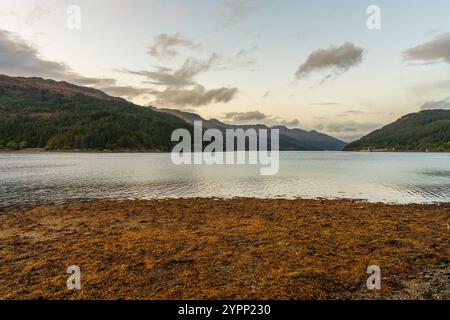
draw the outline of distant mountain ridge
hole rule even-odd
[[[284,126],[279,126],[269,127],[265,125],[233,125],[224,123],[216,119],[207,120],[194,113],[171,109],[155,109],[158,111],[174,115],[184,120],[188,123],[192,124],[196,121],[202,121],[204,129],[218,129],[223,132],[227,129],[234,129],[241,128],[245,130],[252,128],[255,129],[280,129],[280,150],[285,151],[305,150],[312,151],[321,151],[325,150],[334,151],[341,151],[348,143],[322,133],[314,131],[308,131],[296,128],[297,129],[290,129]]]
[[[381,150],[388,151],[450,151],[450,110],[427,110],[406,115],[394,122],[346,146],[345,151],[360,151],[364,150],[371,151]]]

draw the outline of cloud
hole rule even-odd
[[[176,48],[182,47],[187,48],[192,50],[199,49],[200,45],[192,40],[185,37],[179,33],[173,34],[162,33],[154,37],[154,41],[153,45],[148,48],[148,53],[152,56],[160,58],[171,58],[176,56],[180,53]]]
[[[239,90],[235,88],[222,87],[208,90],[194,81],[195,76],[210,69],[217,58],[217,54],[212,54],[210,58],[205,61],[189,57],[179,69],[175,70],[160,67],[151,72],[141,71],[119,70],[121,71],[146,77],[149,83],[164,86],[165,90],[157,90],[149,88],[139,88],[128,86],[120,86],[115,79],[86,77],[75,72],[65,63],[46,60],[42,58],[37,50],[15,34],[10,32],[0,30],[0,73],[16,76],[27,76],[49,78],[56,80],[62,80],[84,86],[93,86],[110,94],[132,99],[145,95],[151,95],[155,97],[155,103],[162,106],[173,106],[177,107],[192,106],[196,107],[219,102],[226,103],[232,100],[237,94]]]
[[[122,70],[120,71],[145,77],[147,79],[144,83],[165,87],[165,90],[152,90],[151,94],[156,99],[151,103],[159,107],[174,107],[186,109],[188,107],[198,107],[214,103],[227,103],[233,99],[238,93],[238,88],[232,87],[223,87],[209,90],[195,81],[195,77],[200,74],[209,71],[217,65],[219,57],[215,52],[206,60],[202,60],[194,58],[190,58],[186,59],[182,66],[175,70],[168,68],[159,67],[154,71],[142,71]]]
[[[197,107],[210,104],[211,103],[227,103],[233,99],[237,94],[239,90],[236,88],[230,88],[224,87],[216,89],[206,90],[202,85],[197,85],[190,89],[167,88],[163,91],[154,91],[153,94],[157,99],[153,102],[156,106],[184,108],[187,106]]]
[[[342,117],[355,116],[368,114],[368,112],[357,110],[349,110],[344,112],[343,112],[337,115],[337,117]]]
[[[348,42],[339,47],[334,46],[327,49],[319,49],[310,54],[306,61],[300,66],[295,74],[297,79],[304,78],[313,72],[328,69],[332,69],[332,74],[328,75],[325,79],[332,76],[341,74],[347,71],[351,68],[361,63],[364,50],[361,48],[357,47],[352,43]]]
[[[450,87],[450,80],[440,80],[442,81],[438,81],[431,83],[422,84],[414,86],[409,90],[415,94],[420,95],[424,95],[430,92],[438,92],[443,91],[448,92],[448,91]]]
[[[256,60],[251,56],[259,49],[259,45],[255,45],[249,49],[242,49],[236,53],[234,57],[226,59],[226,63],[230,65],[231,67],[235,67],[246,68],[252,66],[256,63]]]
[[[257,49],[257,45],[248,50],[243,49],[234,56],[230,58],[222,57],[215,53],[205,60],[190,57],[177,69],[162,67],[156,67],[153,71],[123,69],[118,71],[140,76],[145,78],[144,83],[165,88],[163,90],[155,89],[150,93],[156,99],[151,103],[159,107],[175,107],[185,109],[189,107],[197,107],[213,103],[226,103],[232,100],[238,93],[238,88],[223,87],[214,89],[207,89],[196,81],[196,77],[200,74],[213,70],[220,70],[232,67],[242,67],[254,64],[250,57],[250,53]]]
[[[136,71],[125,69],[119,71],[140,76],[147,78],[149,80],[143,81],[146,83],[156,85],[165,86],[182,87],[192,85],[196,83],[191,79],[187,79],[178,77],[171,72],[163,71],[159,69],[156,71],[146,71],[144,70]]]
[[[130,86],[106,86],[108,87],[103,87],[102,90],[109,94],[109,95],[122,97],[128,99],[133,99],[139,97],[143,95],[147,95],[151,94],[155,91],[154,90],[146,88],[138,88]]]
[[[259,49],[258,45],[254,45],[254,46],[247,49],[241,49],[235,54],[231,56],[223,56],[215,53],[215,60],[213,66],[215,70],[229,70],[243,68],[248,68],[254,66],[257,62],[256,58],[254,57],[254,53]]]
[[[222,119],[226,122],[237,124],[247,124],[256,122],[260,124],[265,124],[269,126],[278,126],[295,127],[299,127],[300,123],[298,119],[294,119],[289,121],[280,119],[279,117],[270,116],[263,113],[259,111],[250,111],[248,112],[235,112],[225,113]]]
[[[107,86],[111,86],[116,84],[117,80],[116,79],[108,78],[103,78],[87,77],[74,73],[70,73],[65,76],[67,77],[62,76],[61,78],[62,80],[66,79],[66,81],[83,86],[94,86],[100,88]]]
[[[0,30],[0,73],[4,73],[13,76],[25,76],[49,78],[56,80],[61,80],[83,86],[94,87],[104,91],[109,95],[122,97],[128,99],[133,99],[145,95],[151,95],[155,91],[148,88],[140,88],[129,86],[119,86],[116,79],[108,78],[104,78],[86,77],[75,72],[65,63],[49,61],[42,58],[37,50],[15,34],[10,32]]]
[[[311,103],[308,105],[315,106],[341,106],[342,104],[343,103],[335,102],[322,102],[318,103]]]
[[[258,121],[267,119],[267,117],[265,114],[258,111],[251,111],[249,112],[237,112],[225,113],[224,117],[222,118],[233,122]]]
[[[443,109],[450,110],[450,97],[447,97],[446,99],[439,101],[432,101],[426,102],[419,108],[422,110],[432,110]]]
[[[146,83],[163,86],[180,87],[196,85],[194,78],[198,75],[211,69],[218,58],[217,54],[213,53],[209,59],[205,61],[194,58],[190,58],[186,59],[183,65],[179,69],[175,70],[163,67],[158,67],[156,71],[136,71],[125,69],[119,71],[141,76],[148,78],[147,79]]]
[[[221,12],[223,19],[223,27],[228,27],[239,23],[245,19],[253,13],[258,10],[258,8],[253,1],[249,0],[227,0],[222,3],[222,7]]]
[[[290,121],[283,120],[278,122],[280,123],[278,124],[288,127],[299,127],[300,125],[300,121],[298,119],[294,119]]]
[[[51,11],[49,7],[45,7],[38,5],[33,8],[33,9],[27,16],[25,20],[25,23],[30,26],[32,26],[36,24],[36,22],[43,18],[45,16],[52,12]]]
[[[450,33],[446,33],[435,37],[434,39],[430,41],[409,49],[404,52],[404,60],[413,60],[427,62],[443,62],[450,63]]]
[[[342,122],[335,122],[325,125],[326,130],[332,130],[330,131],[339,133],[344,132],[358,132],[362,130],[366,131],[367,130],[371,130],[379,127],[380,125],[381,124],[368,122],[362,123],[361,123],[353,121],[346,121]]]
[[[194,58],[188,58],[184,63],[179,69],[175,71],[174,76],[181,79],[192,79],[197,75],[203,72],[210,70],[214,62],[218,59],[218,55],[215,53],[213,53],[210,58],[206,61],[199,60]]]
[[[49,78],[57,80],[63,80],[80,85],[91,86],[98,86],[111,85],[117,82],[113,79],[97,78],[86,77],[76,73],[68,66],[64,63],[60,62],[49,61],[42,58],[37,50],[22,39],[16,34],[8,31],[0,30],[0,73],[16,76],[28,76]]]
[[[379,123],[369,122],[358,122],[351,120],[339,122],[334,121],[329,123],[323,123],[316,126],[316,130],[326,132],[326,133],[339,138],[345,141],[353,141],[358,139],[377,129],[381,128],[383,125]]]
[[[0,30],[0,70],[5,73],[32,76],[43,74],[46,74],[50,76],[60,76],[71,71],[69,69],[65,64],[43,60],[39,55],[38,51],[29,45],[15,34],[11,32]]]
[[[182,66],[176,70],[164,67],[156,67],[156,70],[152,71],[123,69],[118,71],[141,76],[148,78],[145,83],[161,86],[176,87],[181,87],[197,85],[195,81],[195,77],[200,74],[212,70],[220,70],[229,69],[237,67],[247,67],[252,65],[256,62],[250,57],[251,53],[258,49],[256,45],[250,49],[242,49],[234,56],[229,58],[220,56],[216,53],[212,53],[208,59],[204,60],[191,57],[185,60]]]

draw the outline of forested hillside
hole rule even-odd
[[[357,141],[348,145],[344,150],[354,151],[368,149],[374,149],[376,150],[383,149],[399,151],[450,151],[450,110],[427,110],[407,115],[393,123],[373,132]]]
[[[174,116],[154,111],[150,108],[137,106],[123,99],[110,97],[102,92],[94,89],[75,86],[67,83],[35,78],[16,78],[0,76],[0,149],[43,148],[50,150],[71,150],[75,149],[90,150],[116,150],[167,151],[171,149],[173,145],[170,140],[171,133],[178,128],[185,128],[190,129],[191,125]]]

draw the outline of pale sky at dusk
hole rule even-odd
[[[197,113],[206,118],[217,118],[225,122],[279,124],[327,133],[350,142],[404,115],[425,108],[450,108],[450,2],[446,0],[347,1],[255,0],[90,0],[22,0],[18,1],[0,0],[0,73],[16,76],[37,76],[92,86],[142,105],[176,108]],[[381,30],[369,30],[366,25],[368,16],[366,10],[371,4],[381,7]],[[76,4],[81,10],[81,30],[70,30],[67,26],[67,7]]]

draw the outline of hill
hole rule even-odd
[[[54,94],[68,96],[82,95],[96,98],[104,100],[119,100],[126,101],[120,98],[112,97],[101,91],[93,88],[79,86],[63,81],[58,82],[54,80],[34,77],[12,77],[0,74],[0,88],[4,91],[8,92],[12,94],[21,95],[32,92],[46,92],[49,94]]]
[[[0,149],[37,148],[45,148],[49,150],[72,150],[76,149],[85,150],[114,150],[169,151],[173,146],[170,137],[174,129],[181,128],[192,129],[191,125],[174,116],[157,112],[150,108],[137,106],[123,99],[111,97],[99,90],[77,86],[64,82],[59,82],[37,78],[15,78],[2,75],[0,79]]]
[[[290,129],[284,126],[276,126],[272,129],[280,129],[280,150],[285,151],[294,151],[299,150],[318,151],[323,150],[340,151],[345,147],[347,143],[325,134],[314,131],[308,131],[296,128],[297,129]],[[255,129],[270,129],[272,128],[264,125],[232,125],[224,123],[216,119],[208,120],[204,119],[197,114],[178,110],[168,109],[156,109],[158,111],[171,114],[181,118],[192,125],[196,121],[202,121],[204,130],[213,128],[218,129],[223,132],[227,129],[234,129],[241,128],[245,130],[252,128]]]
[[[191,131],[194,120],[202,120],[204,129],[216,128],[224,132],[228,129],[271,129],[264,125],[229,125],[216,120],[206,120],[197,114],[175,110],[139,106],[120,98],[110,96],[100,90],[74,85],[63,81],[59,82],[40,78],[11,77],[0,74],[0,149],[44,148],[48,150],[101,150],[124,151],[170,151],[175,143],[170,142],[171,133],[176,129],[185,128]],[[342,150],[347,143],[318,132],[298,129],[289,129],[283,126],[275,127],[280,130],[280,150],[285,151],[308,150]]]
[[[345,149],[347,151],[374,150],[416,151],[450,151],[450,110],[427,110],[416,113],[409,114],[390,124],[348,145]]]

